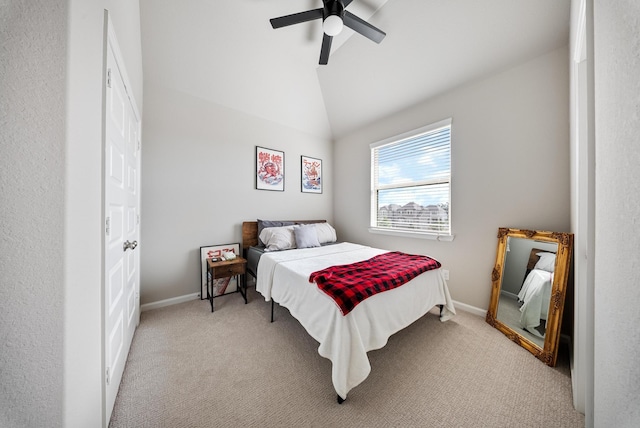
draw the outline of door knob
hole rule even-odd
[[[128,240],[123,243],[123,251],[125,251],[128,249],[134,250],[137,246],[138,245],[137,241],[129,242]]]

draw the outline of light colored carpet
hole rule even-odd
[[[584,427],[584,417],[572,407],[571,383],[566,352],[560,355],[558,368],[549,368],[491,327],[481,318],[461,311],[450,321],[441,324],[436,314],[428,314],[391,338],[384,348],[369,353],[373,371],[362,384],[350,391],[347,401],[339,406],[331,382],[331,363],[317,354],[317,344],[286,309],[277,306],[275,323],[269,323],[270,306],[255,290],[249,289],[249,303],[245,305],[239,293],[215,299],[216,311],[211,314],[209,302],[198,300],[142,313],[141,322],[135,335],[109,427],[487,427]]]

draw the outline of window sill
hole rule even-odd
[[[455,235],[449,234],[441,234],[425,232],[394,230],[369,227],[369,232],[371,233],[387,235],[406,237],[411,238],[426,239],[440,241],[447,241],[449,242],[454,240]]]

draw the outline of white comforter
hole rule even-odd
[[[315,284],[308,281],[311,273],[331,266],[351,263],[368,259],[387,251],[350,243],[342,243],[323,247],[283,251],[263,254],[258,265],[256,288],[268,302],[272,299],[288,309],[314,339],[320,343],[318,354],[332,361],[332,381],[337,394],[345,400],[350,390],[364,381],[370,372],[371,368],[366,352],[384,347],[391,335],[406,327],[425,314],[436,305],[445,305],[440,320],[445,321],[454,316],[455,310],[447,286],[440,269],[425,272],[403,286],[377,294],[360,303],[344,317],[337,304]]]
[[[518,299],[525,303],[520,307],[521,315],[520,322],[522,327],[536,336],[543,337],[535,328],[539,326],[541,319],[547,320],[552,285],[553,281],[553,273],[538,269],[533,269],[527,276],[518,295]]]

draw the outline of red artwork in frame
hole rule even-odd
[[[263,190],[284,191],[284,152],[256,146],[256,189]]]

